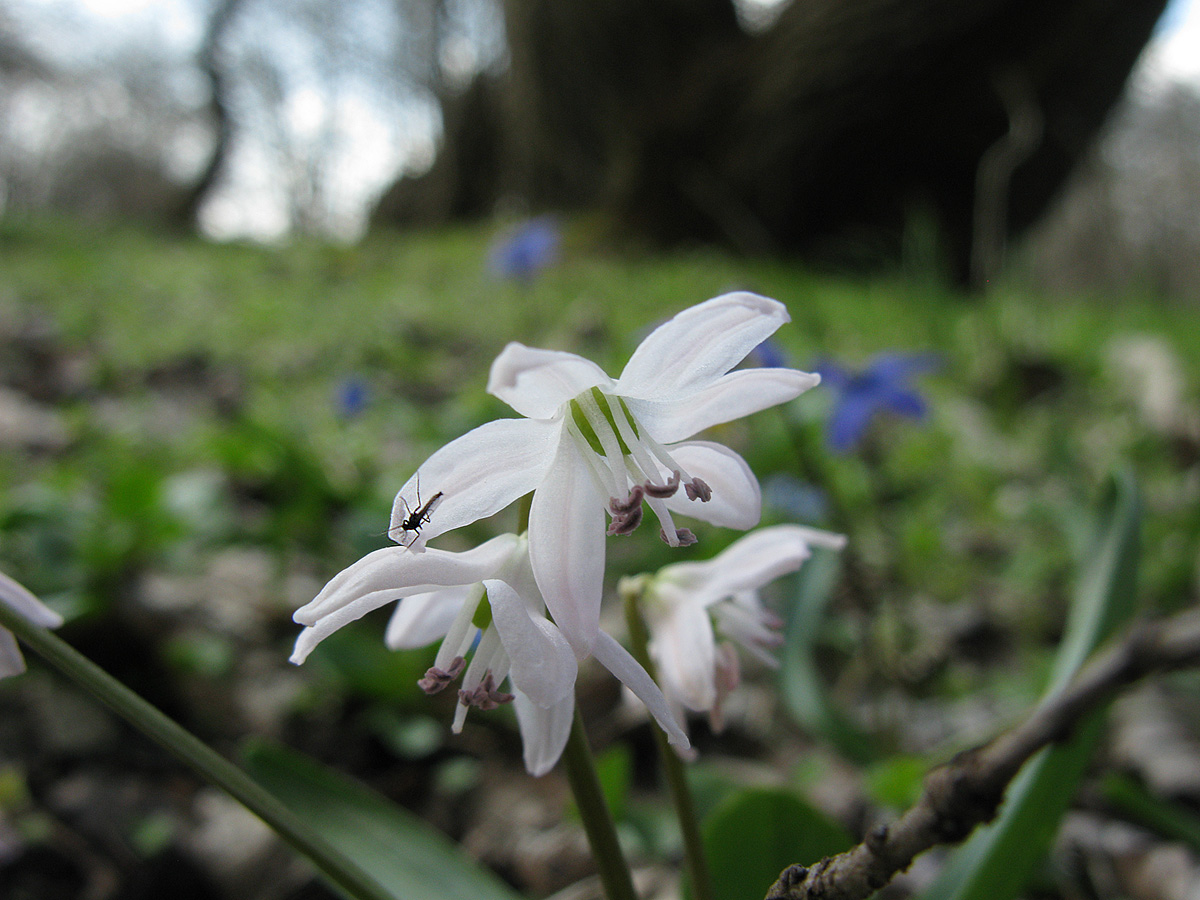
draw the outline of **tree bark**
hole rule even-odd
[[[198,65],[208,83],[209,93],[208,111],[213,130],[213,146],[203,169],[186,193],[174,217],[182,228],[190,229],[196,226],[199,210],[224,171],[232,144],[234,127],[229,95],[231,87],[230,80],[220,58],[222,44],[229,27],[243,0],[219,0],[208,21],[203,41],[198,54]]]
[[[492,115],[448,120],[442,155],[461,159],[460,143],[488,162],[457,174],[473,186],[452,191],[463,202],[440,205],[432,219],[429,204],[409,202],[403,215],[381,216],[398,225],[489,214],[503,198],[516,197],[533,209],[601,207],[623,227],[662,242],[715,240],[745,251],[876,257],[897,254],[915,213],[936,221],[956,275],[968,280],[974,254],[977,273],[994,271],[1006,238],[1035,222],[1099,130],[1166,3],[1161,0],[793,0],[768,29],[753,34],[740,27],[730,0],[602,0],[582,5],[547,0],[505,0],[510,65],[503,74],[487,76]],[[439,159],[429,176],[405,186],[411,198],[454,182]],[[470,129],[484,118],[491,123],[486,137]]]

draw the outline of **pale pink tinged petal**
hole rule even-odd
[[[613,381],[603,370],[589,360],[568,352],[530,348],[514,342],[507,345],[491,366],[487,391],[523,415],[535,419],[550,419],[566,402],[594,386],[611,387]]]
[[[599,630],[593,643],[593,654],[598,661],[634,693],[639,698],[667,735],[670,744],[686,748],[690,746],[687,735],[673,715],[670,705],[660,689],[645,670],[618,642],[605,632]]]
[[[6,629],[0,627],[0,679],[21,674],[25,671],[26,667],[15,637]]]
[[[496,513],[535,488],[541,481],[553,457],[560,431],[557,425],[525,419],[502,419],[487,423],[454,440],[431,455],[399,492],[393,504],[389,536],[398,542],[423,544],[428,539]],[[419,523],[419,535],[403,531],[402,524],[432,500],[427,519]]]
[[[498,580],[486,580],[485,585],[494,623],[510,661],[509,675],[513,684],[535,703],[544,708],[550,708],[573,692],[577,673],[577,663],[571,647],[553,623],[540,616],[532,617],[525,602],[508,584]]]
[[[461,607],[477,589],[475,584],[450,587],[437,591],[405,596],[398,604],[390,619],[385,632],[385,644],[392,650],[412,649],[427,646],[445,636]]]
[[[674,398],[626,398],[626,404],[635,418],[659,443],[671,443],[686,439],[710,427],[743,417],[791,400],[820,382],[820,376],[791,369],[773,368],[757,368],[732,371],[706,387],[686,397]]]
[[[412,553],[405,547],[391,546],[372,552],[335,576],[312,601],[297,610],[293,617],[298,624],[311,625],[321,618],[370,594],[383,591],[390,592],[396,599],[411,594],[427,592],[442,587],[477,583],[494,574],[509,561],[517,538],[506,533],[465,552],[453,552],[431,549],[421,553]]]
[[[385,605],[400,599],[400,595],[394,590],[378,591],[355,597],[353,602],[342,606],[318,618],[310,625],[304,628],[298,637],[292,653],[289,659],[294,664],[301,664],[319,643],[344,626]]]
[[[574,696],[572,692],[551,708],[543,708],[516,689],[514,700],[514,707],[523,744],[523,757],[527,771],[536,777],[547,773],[556,764],[562,753],[569,736],[574,716]]]
[[[535,492],[530,512],[529,543],[530,562],[538,587],[555,622],[578,656],[585,657],[598,630],[605,557],[605,533],[603,499],[574,442],[569,439],[561,441],[558,454],[544,482]]]
[[[720,296],[683,311],[656,329],[636,349],[617,382],[614,392],[622,396],[646,399],[680,397],[707,386],[731,370],[765,339],[790,319],[786,307],[776,301],[747,292],[737,292]]]
[[[651,652],[656,661],[660,677],[668,687],[668,693],[692,710],[710,710],[717,699],[714,678],[716,659],[714,634],[707,610],[701,603],[684,602],[674,608],[671,615],[658,623],[654,630]]]
[[[0,600],[33,624],[41,627],[52,628],[59,627],[63,622],[62,617],[47,607],[22,585],[0,572]]]
[[[758,524],[761,516],[761,490],[757,480],[744,459],[724,445],[696,440],[666,447],[672,457],[692,477],[701,479],[710,486],[712,493],[710,501],[688,500],[684,492],[680,491],[664,502],[672,512],[699,519],[718,526],[746,530]]]
[[[816,545],[838,548],[845,542],[843,536],[794,525],[780,525],[757,530],[739,539],[707,563],[697,564],[707,566],[707,576],[703,589],[705,595],[719,598],[730,597],[745,591],[752,591],[787,573],[797,570],[810,554],[810,547]],[[661,575],[675,580],[669,566]]]

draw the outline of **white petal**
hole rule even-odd
[[[44,605],[39,599],[23,586],[8,576],[0,572],[0,600],[33,624],[42,627],[53,628],[61,626],[63,621],[61,616]]]
[[[605,632],[599,631],[593,643],[593,654],[598,661],[632,691],[644,704],[666,734],[670,744],[686,748],[691,745],[686,734],[674,717],[669,704],[662,692],[646,671],[618,642]]]
[[[523,415],[536,419],[548,419],[556,414],[563,405],[579,394],[597,385],[611,387],[612,381],[605,372],[589,360],[571,353],[533,348],[514,342],[507,345],[492,364],[487,391]]]
[[[574,715],[574,696],[572,692],[551,708],[542,708],[519,691],[515,690],[514,707],[523,744],[523,756],[527,771],[534,776],[540,776],[548,772],[560,758],[570,733]]]
[[[385,632],[385,644],[392,650],[412,649],[426,646],[445,636],[462,605],[477,588],[474,584],[455,586],[436,591],[405,596],[398,604],[390,619]]]
[[[713,492],[709,502],[688,499],[682,489],[666,501],[668,508],[672,511],[720,526],[745,530],[757,525],[761,517],[761,490],[756,478],[743,458],[725,446],[711,442],[695,441],[668,446],[669,454],[693,477],[698,477],[707,483]]]
[[[491,607],[493,620],[511,664],[509,674],[513,684],[538,705],[544,708],[552,707],[573,692],[577,673],[577,663],[571,647],[553,623],[541,616],[532,617],[525,602],[508,584],[491,578],[484,582]]]
[[[578,656],[586,656],[598,631],[605,558],[605,524],[601,495],[573,440],[565,439],[560,443],[559,452],[545,480],[535,492],[531,507],[529,529],[529,559],[538,587],[555,622]]]
[[[753,591],[789,572],[797,570],[809,555],[811,545],[839,549],[845,544],[844,536],[796,525],[780,525],[757,530],[737,540],[714,558],[703,562],[671,564],[660,570],[659,577],[670,582],[679,589],[686,592],[697,602],[708,604],[749,591]]]
[[[454,552],[430,549],[422,553],[414,553],[403,547],[393,546],[374,551],[336,575],[315,598],[296,612],[292,618],[299,624],[310,625],[338,610],[361,601],[377,592],[390,593],[394,599],[455,585],[475,584],[494,574],[508,562],[518,538],[506,533],[465,552]]]
[[[637,348],[618,380],[615,392],[623,396],[649,399],[685,396],[707,386],[731,370],[765,339],[790,319],[786,307],[776,301],[747,292],[736,292],[717,297],[683,311],[651,333]]]
[[[14,635],[6,629],[0,627],[0,678],[5,678],[23,673],[26,669],[25,664]]]
[[[553,458],[560,431],[557,425],[525,419],[502,419],[487,423],[454,440],[431,455],[399,492],[394,501],[389,532],[391,539],[407,544],[413,541],[417,550],[430,538],[494,514],[534,489],[541,481]],[[436,497],[426,522],[421,522],[419,536],[404,533],[401,524]]]
[[[733,420],[791,400],[820,382],[820,375],[782,368],[757,368],[733,371],[689,396],[680,398],[626,398],[626,404],[637,420],[661,443],[670,443],[686,439],[709,427]]]
[[[686,602],[675,606],[670,616],[656,623],[651,649],[660,677],[667,688],[667,693],[692,710],[711,710],[717,700],[714,675],[716,660],[715,640],[709,615],[702,603]]]

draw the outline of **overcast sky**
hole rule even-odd
[[[349,237],[361,227],[363,210],[394,175],[399,165],[430,157],[433,125],[412,119],[397,123],[395,111],[372,109],[372,98],[341,94],[335,107],[318,90],[295,90],[286,102],[289,123],[303,132],[306,123],[327,121],[335,115],[349,155],[337,169],[340,173],[332,193],[345,207],[343,229]],[[149,40],[180,54],[190,53],[200,40],[201,28],[195,0],[24,0],[25,4],[58,11],[69,18],[95,20],[95,29],[84,29],[100,41]],[[288,229],[288,212],[277,187],[266,183],[273,166],[267,158],[256,159],[253,146],[236,160],[234,180],[242,182],[215,196],[205,209],[205,229],[214,237],[256,236],[269,238]],[[1200,84],[1200,0],[1171,0],[1138,74],[1139,88],[1152,90],[1168,80],[1186,80]],[[750,3],[774,4],[778,0],[743,0]]]
[[[1144,60],[1145,67],[1154,74],[1163,74],[1174,78],[1200,82],[1200,0],[1172,0],[1159,26],[1158,33]]]

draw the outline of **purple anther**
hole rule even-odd
[[[481,681],[472,691],[459,690],[459,699],[462,704],[469,707],[473,706],[482,710],[493,710],[506,703],[513,701],[515,695],[499,691],[496,687],[493,675],[489,670]]]
[[[610,499],[609,508],[615,517],[624,515],[629,513],[635,508],[640,509],[646,490],[642,485],[635,485],[631,490],[627,498],[622,501],[614,497]]]
[[[676,530],[677,546],[683,547],[692,545],[698,542],[697,536],[689,528],[680,528]],[[668,539],[664,530],[660,529],[660,538],[666,543],[671,544]]]
[[[677,492],[680,482],[680,473],[677,469],[672,474],[665,485],[656,485],[648,480],[642,485],[646,495],[658,499],[665,499],[671,497]]]
[[[458,656],[451,661],[448,670],[442,670],[435,666],[428,669],[423,678],[418,681],[418,685],[426,694],[434,694],[444,689],[462,672],[466,664],[464,657]]]
[[[703,502],[707,502],[711,499],[712,491],[709,485],[700,478],[693,478],[690,482],[685,485],[685,491],[689,500],[694,500],[699,499]]]
[[[614,513],[606,533],[610,535],[628,535],[637,529],[643,518],[643,508],[639,505],[625,512],[619,513]]]

